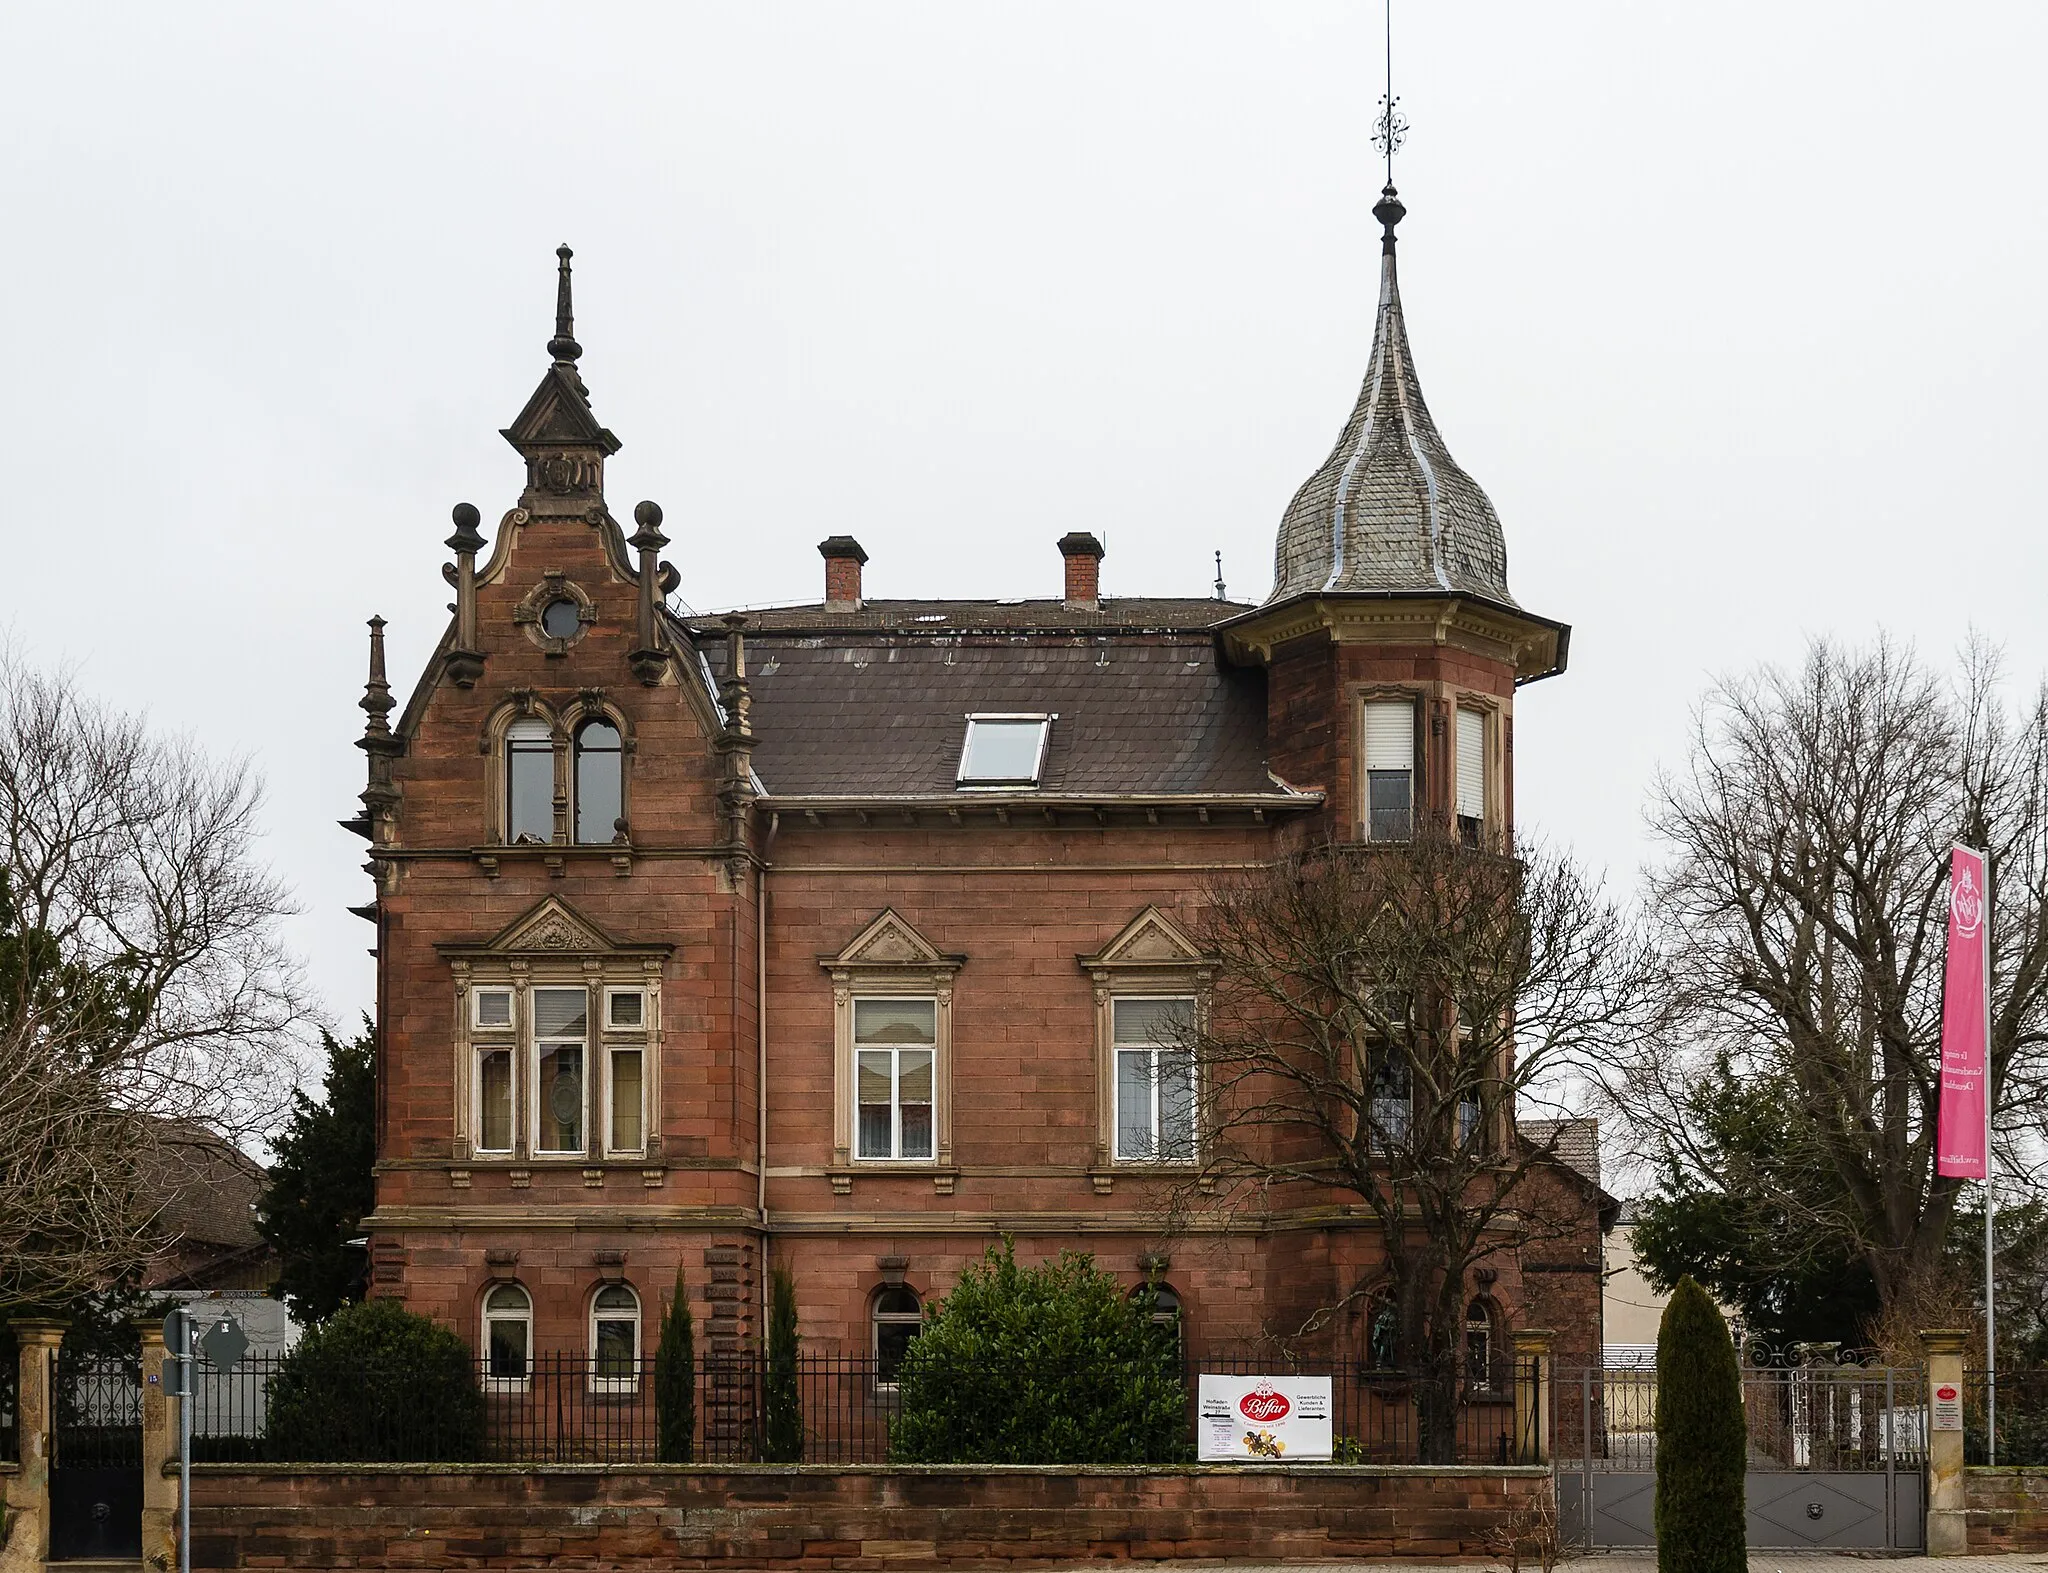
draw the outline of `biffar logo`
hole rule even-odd
[[[1240,1399],[1238,1406],[1245,1418],[1261,1424],[1268,1424],[1285,1418],[1291,1410],[1290,1400],[1273,1389],[1269,1383],[1262,1383],[1259,1388]]]
[[[1955,1400],[1959,1395],[1957,1387],[1946,1385],[1936,1388],[1935,1397],[1942,1402],[1950,1402]]]
[[[1965,939],[1974,939],[1983,919],[1983,901],[1974,872],[1970,867],[1964,866],[1956,880],[1951,901],[1951,911],[1957,935]]]

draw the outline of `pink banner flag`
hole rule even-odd
[[[1941,1080],[1937,1138],[1937,1173],[1948,1176],[1985,1178],[1987,1157],[1989,906],[1984,854],[1959,846],[1953,849],[1941,1040]]]

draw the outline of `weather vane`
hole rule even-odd
[[[1387,160],[1387,185],[1392,186],[1392,160],[1405,140],[1409,125],[1399,111],[1399,98],[1392,93],[1391,0],[1386,0],[1386,70],[1387,90],[1380,100],[1380,112],[1375,123],[1373,145]]]

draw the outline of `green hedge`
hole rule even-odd
[[[389,1300],[370,1300],[346,1307],[307,1333],[281,1361],[269,1385],[265,1451],[273,1460],[294,1462],[421,1461],[475,1461],[484,1455],[484,1402],[472,1353],[452,1331]]]

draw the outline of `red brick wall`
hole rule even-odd
[[[1029,1564],[1210,1558],[1276,1562],[1394,1555],[1445,1558],[1480,1555],[1507,1514],[1550,1490],[1548,1469],[1434,1469],[1425,1473],[1328,1466],[1118,1470],[1020,1467],[666,1469],[626,1471],[592,1467],[338,1466],[327,1468],[201,1466],[194,1471],[193,1566],[200,1568],[540,1568],[572,1564],[624,1570],[686,1568],[992,1568]]]
[[[2048,1551],[2048,1469],[1970,1467],[1965,1470],[1968,1550],[1973,1553],[2002,1553]]]

